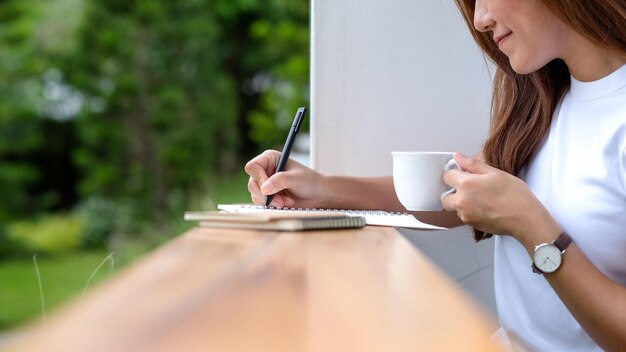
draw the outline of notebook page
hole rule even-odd
[[[341,213],[350,216],[361,216],[365,218],[367,225],[379,226],[400,227],[417,229],[440,230],[444,230],[445,228],[420,222],[413,215],[406,213],[394,213],[378,210],[352,210],[330,209],[287,208],[267,208],[261,205],[243,204],[219,204],[217,208],[225,212],[236,213],[245,213],[274,211],[279,212],[289,211],[310,213],[311,212],[330,212]]]

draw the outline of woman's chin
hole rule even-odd
[[[510,65],[515,73],[522,75],[524,75],[532,73],[540,69],[548,63],[530,63],[524,60],[513,60],[509,58]]]

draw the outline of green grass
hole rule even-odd
[[[71,298],[80,298],[93,272],[111,252],[103,250],[84,251],[52,256],[38,256],[37,259],[42,283],[46,314],[50,313],[61,304]],[[32,257],[21,257],[0,261],[0,330],[14,327],[29,320],[43,317],[39,286],[34,262]],[[123,254],[113,253],[115,266],[112,273],[110,261],[106,261],[92,279],[89,285],[90,289],[98,285],[97,283],[113,275],[128,263],[141,256],[141,250],[134,248]]]

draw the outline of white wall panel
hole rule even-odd
[[[487,130],[490,88],[490,78],[482,56],[470,36],[452,0],[313,0],[312,5],[312,132],[312,166],[323,172],[360,175],[387,175],[391,173],[391,150],[435,150],[474,153],[479,150]]]

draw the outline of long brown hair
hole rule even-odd
[[[515,73],[510,64],[508,59],[499,49],[488,33],[479,32],[473,25],[475,0],[455,0],[476,42],[496,66],[496,70],[493,85],[490,130],[482,150],[485,161],[492,166],[517,176],[534,154],[546,136],[557,104],[570,85],[570,75],[567,67],[562,60],[556,59],[533,73],[522,75]],[[542,0],[545,6],[564,22],[582,35],[601,46],[621,53],[626,56],[626,0],[602,0],[594,1],[564,0],[558,1]],[[478,229],[474,229],[476,241],[493,236]]]

